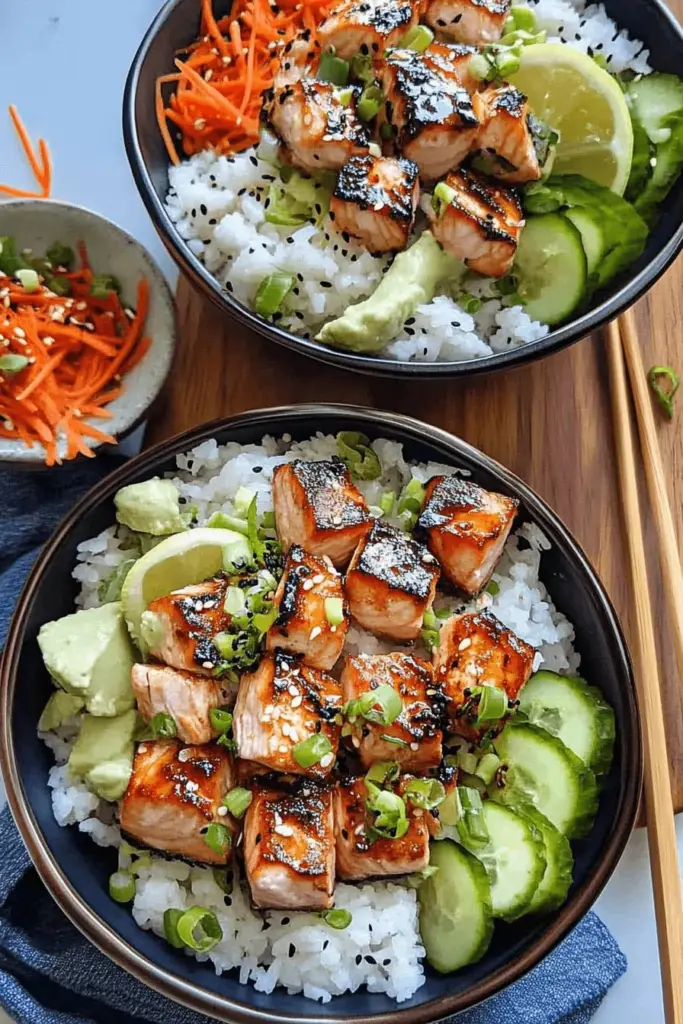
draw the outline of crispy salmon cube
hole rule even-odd
[[[219,745],[185,746],[177,740],[142,742],[137,748],[129,784],[120,805],[120,820],[122,832],[133,840],[157,850],[205,863],[225,864],[231,859],[232,843],[228,843],[222,852],[212,849],[205,840],[207,829],[215,821],[231,829],[231,823],[222,800],[233,784],[234,768],[230,754]]]
[[[429,549],[439,562],[444,576],[456,587],[468,594],[476,594],[486,586],[502,554],[519,505],[518,500],[486,490],[468,479],[455,474],[434,477],[427,483],[425,501],[417,525],[418,534],[426,538]]]
[[[363,496],[353,483],[346,467],[340,459],[334,458],[327,461],[296,461],[278,466],[273,475],[273,499],[278,537],[285,552],[295,543],[315,555],[328,556],[337,568],[345,568],[358,542],[371,528],[373,520]]]
[[[480,94],[485,113],[482,126],[477,135],[476,146],[484,160],[490,173],[500,180],[512,184],[520,184],[540,179],[541,171],[532,126],[527,98],[512,85],[505,83],[497,86],[492,86]]]
[[[364,629],[401,641],[413,641],[419,636],[425,612],[431,608],[440,574],[437,562],[424,545],[415,541],[407,534],[378,520],[374,522],[370,531],[357,547],[347,573],[346,590],[351,614]]]
[[[306,663],[314,668],[330,671],[340,656],[348,629],[348,609],[341,577],[328,558],[311,555],[296,543],[290,549],[285,568],[274,598],[274,606],[278,612],[278,617],[268,632],[266,646],[269,651],[278,648],[291,653],[302,654]],[[340,606],[342,610],[342,622],[331,622],[328,617],[328,608],[335,612]]]
[[[505,626],[487,609],[480,612],[452,616],[441,627],[439,646],[433,649],[435,676],[445,699],[451,730],[476,743],[487,734],[491,736],[499,733],[503,720],[476,724],[479,696],[470,692],[478,687],[493,686],[503,690],[508,700],[508,712],[514,708],[519,693],[532,672],[535,653],[534,649]]]
[[[337,862],[337,875],[344,880],[361,880],[369,878],[400,875],[424,870],[429,862],[429,842],[430,834],[426,818],[430,814],[407,803],[406,808],[409,825],[408,831],[400,838],[373,837],[372,822],[376,816],[365,807],[368,793],[364,778],[360,777],[336,786],[334,797],[334,809]]]
[[[330,208],[337,231],[357,237],[370,252],[375,253],[395,251],[406,247],[413,226],[420,192],[417,163],[402,157],[367,155],[350,159],[340,171],[331,199]]]
[[[427,23],[438,32],[459,42],[483,46],[488,43],[496,42],[502,35],[506,18],[510,9],[512,0],[431,0],[427,9],[426,18]]]
[[[360,655],[347,658],[341,678],[344,702],[356,699],[381,685],[389,685],[400,695],[403,705],[402,713],[388,726],[361,719],[356,724],[356,730],[352,741],[365,768],[378,761],[395,761],[406,771],[420,772],[439,765],[442,755],[441,707],[431,664],[410,654],[398,652],[384,655]]]
[[[337,721],[341,711],[342,697],[340,684],[330,676],[304,664],[301,657],[278,651],[273,654],[265,654],[254,672],[242,676],[234,712],[233,731],[240,758],[260,763],[277,772],[323,778],[332,771],[339,743],[340,727]],[[301,764],[296,758],[296,746],[318,735],[327,739],[330,748],[311,764]]]
[[[335,847],[331,790],[307,781],[296,789],[254,788],[252,801],[246,813],[244,828],[244,853],[246,872],[254,904],[258,907],[279,909],[322,910],[332,906],[335,880]]]
[[[209,713],[212,708],[231,706],[234,702],[234,691],[217,680],[171,668],[165,665],[135,664],[131,671],[131,682],[139,712],[148,723],[158,712],[172,716],[176,726],[178,738],[186,744],[208,744],[215,733],[209,718]]]
[[[226,628],[230,621],[230,616],[224,612],[224,601],[228,582],[227,577],[218,576],[198,584],[189,586],[152,601],[143,615],[143,631],[152,656],[174,668],[191,672],[211,675],[220,658],[219,652],[212,642],[214,636]]]
[[[344,0],[335,6],[317,28],[317,35],[325,50],[334,47],[335,54],[342,59],[351,60],[357,53],[377,55],[386,50],[397,46],[410,29],[416,25],[425,6],[424,0]]]

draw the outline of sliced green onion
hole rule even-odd
[[[487,593],[494,597],[498,595],[500,591],[500,586],[498,582],[494,580],[491,580],[485,589]]]
[[[337,100],[344,106],[349,106],[353,100],[354,92],[353,88],[349,87],[338,90],[336,94]]]
[[[411,49],[417,52],[423,52],[434,40],[434,32],[425,25],[420,24],[413,27],[403,38],[398,46],[403,49]]]
[[[504,31],[513,31],[517,29],[523,30],[530,33],[535,33],[538,28],[537,18],[534,11],[529,7],[525,5],[517,5],[513,4],[505,23]]]
[[[328,737],[322,733],[317,733],[297,743],[292,749],[292,754],[297,763],[302,767],[307,768],[319,763],[323,757],[328,754],[333,750],[332,745]]]
[[[113,291],[119,296],[121,292],[121,285],[118,279],[112,275],[94,275],[90,285],[90,293],[92,297],[100,299],[107,299]]]
[[[382,733],[380,736],[381,739],[390,744],[394,745],[398,747],[407,747],[408,745],[407,741],[399,737],[393,736],[389,734]]]
[[[255,557],[260,562],[263,558],[265,548],[262,540],[259,534],[259,529],[257,505],[257,499],[255,495],[250,502],[246,511],[247,521],[247,535]]]
[[[275,515],[274,511],[268,511],[263,514],[262,519],[262,527],[265,529],[274,529],[276,525]]]
[[[347,909],[333,909],[323,914],[323,919],[327,925],[336,930],[342,930],[347,928],[352,922],[352,915]]]
[[[64,297],[70,295],[71,289],[71,283],[68,278],[62,275],[54,275],[49,277],[45,280],[45,284],[48,289],[55,294],[61,297]]]
[[[151,732],[155,738],[174,738],[177,734],[177,729],[176,722],[170,714],[163,712],[159,712],[152,717],[149,724]]]
[[[233,716],[231,712],[224,708],[211,708],[209,711],[209,719],[212,727],[221,734],[227,732],[231,729],[233,722]]]
[[[365,121],[370,121],[376,116],[385,100],[384,93],[380,87],[373,83],[365,86],[357,105],[357,112],[359,117]]]
[[[458,767],[468,774],[475,774],[478,763],[478,759],[476,754],[463,750],[459,750],[456,757]]]
[[[203,836],[205,844],[217,854],[222,855],[229,849],[232,843],[232,836],[230,831],[226,825],[218,822],[211,822]]]
[[[270,611],[263,613],[255,614],[252,621],[254,627],[261,636],[267,633],[270,628],[278,617],[278,613],[277,609],[273,607]]]
[[[483,806],[481,795],[477,789],[463,786],[457,786],[457,794],[459,809],[459,815],[456,827],[463,844],[478,847],[485,845],[489,840],[489,835],[483,814]]]
[[[259,315],[266,318],[271,316],[279,310],[284,300],[294,284],[294,276],[277,270],[263,279],[258,287],[253,304],[254,311]]]
[[[116,902],[124,904],[131,902],[134,898],[136,893],[135,880],[134,876],[128,871],[116,871],[109,877],[109,894]]]
[[[327,82],[337,86],[346,86],[349,80],[350,66],[349,62],[337,57],[333,54],[329,52],[324,52],[320,59],[317,77],[319,81]]]
[[[387,782],[393,781],[399,777],[400,771],[400,767],[398,763],[393,761],[381,761],[372,765],[365,776],[366,782],[370,782],[381,785]]]
[[[659,403],[669,418],[673,417],[674,408],[673,401],[680,384],[680,379],[676,372],[670,366],[653,366],[648,373],[648,382]],[[666,381],[666,385],[662,387],[662,381]]]
[[[223,802],[232,816],[238,819],[241,819],[250,805],[253,798],[252,794],[248,789],[240,787],[235,787],[224,798]]]
[[[198,952],[206,953],[216,945],[223,937],[223,933],[217,917],[212,911],[202,907],[194,906],[183,913],[176,923],[177,934],[185,946]]]
[[[483,304],[482,299],[465,292],[464,292],[458,297],[457,301],[463,311],[471,315],[479,312]]]
[[[461,809],[456,787],[454,787],[447,792],[444,800],[439,808],[439,819],[442,825],[449,826],[456,826],[461,813]]]
[[[436,615],[433,610],[430,609],[424,613],[423,618],[423,626],[428,629],[439,629],[439,622]]]
[[[357,53],[352,59],[350,67],[352,77],[366,84],[374,80],[374,73],[372,57],[368,54]]]
[[[238,639],[237,634],[222,632],[213,637],[213,645],[217,648],[222,659],[229,661],[233,659],[236,655],[235,647]]]
[[[234,513],[239,519],[246,519],[249,508],[256,495],[252,490],[240,485],[232,501]]]
[[[55,242],[46,250],[46,257],[54,267],[62,267],[69,270],[75,261],[75,254],[72,248],[59,242]]]
[[[491,66],[489,62],[483,54],[477,53],[472,56],[469,61],[468,70],[471,77],[482,82],[487,79],[491,72]]]
[[[423,643],[426,648],[430,652],[440,646],[440,634],[439,629],[422,629],[420,635]]]
[[[446,797],[445,787],[438,779],[413,779],[406,786],[403,793],[404,798],[410,801],[413,805],[426,810],[431,810],[441,805]]]
[[[408,511],[412,515],[417,515],[422,509],[426,493],[425,488],[421,481],[414,477],[412,477],[399,496],[397,510],[400,515]]]
[[[449,619],[453,613],[452,609],[447,607],[442,607],[444,608],[435,609],[434,613],[437,619],[441,621]]]
[[[433,196],[437,199],[448,205],[452,203],[456,196],[456,191],[444,181],[440,181],[434,188]]]
[[[369,791],[369,795],[366,801],[366,805],[370,811],[377,815],[371,826],[373,832],[382,837],[391,839],[400,838],[408,831],[409,823],[406,814],[405,801],[397,794],[388,790],[380,790],[371,783],[366,785]]]
[[[333,626],[340,626],[344,621],[344,603],[342,598],[325,598],[324,603],[324,609],[326,618],[329,624]]]
[[[381,684],[376,688],[366,692],[361,697],[350,700],[344,707],[343,713],[351,723],[359,717],[363,717],[369,721],[384,725],[390,725],[401,713],[403,709],[403,704],[399,695],[389,684]]]
[[[214,880],[221,890],[227,895],[231,895],[233,888],[232,882],[228,876],[228,872],[224,869],[214,867],[212,873]]]
[[[476,725],[486,722],[497,721],[504,717],[508,706],[508,701],[506,693],[498,687],[489,685],[483,685],[481,689],[480,697],[477,712]]]
[[[39,276],[34,269],[20,269],[16,271],[15,276],[21,284],[25,292],[30,293],[37,291],[40,286]]]
[[[12,374],[20,372],[30,363],[28,358],[18,354],[8,353],[0,357],[0,371],[6,374]]]
[[[496,56],[496,66],[499,77],[504,78],[516,73],[519,69],[521,61],[520,55],[513,50],[500,53]]]
[[[236,753],[238,749],[237,743],[235,739],[231,737],[226,733],[223,733],[216,741],[217,744],[222,746],[232,753]]]
[[[478,777],[487,785],[492,782],[501,764],[500,758],[494,753],[490,752],[483,755],[479,761],[473,773]]]
[[[186,911],[175,908],[169,908],[164,911],[163,919],[164,935],[167,941],[175,948],[184,948],[184,941],[179,937],[177,925],[179,921],[183,916]]]
[[[379,505],[384,515],[389,516],[392,514],[396,500],[396,495],[394,491],[390,490],[383,493],[380,498]]]
[[[230,574],[235,574],[243,570],[253,563],[253,552],[251,546],[246,538],[238,535],[233,539],[229,541],[223,548],[222,557],[224,570]]]
[[[246,608],[246,600],[244,592],[240,587],[230,585],[227,589],[224,601],[224,608],[225,612],[231,615],[238,615],[244,612]]]
[[[380,461],[373,449],[369,445],[369,440],[367,436],[359,432],[353,431],[342,431],[337,434],[337,453],[354,477],[361,480],[375,480],[381,475],[382,469]]]

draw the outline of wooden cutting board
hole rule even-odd
[[[149,444],[214,418],[266,406],[317,401],[354,403],[400,412],[428,421],[462,437],[514,471],[546,499],[573,532],[600,573],[622,619],[627,636],[632,635],[632,608],[610,412],[609,388],[603,337],[594,335],[559,354],[520,369],[464,383],[415,383],[366,377],[327,367],[272,344],[221,314],[183,279],[178,287],[179,343],[175,366],[151,420],[146,440]],[[680,327],[683,322],[683,258],[635,308],[646,368],[655,364],[682,367]],[[676,810],[683,810],[683,685],[677,676],[670,644],[652,519],[642,490],[650,555],[652,596],[656,612],[674,797]],[[678,527],[679,543],[683,543],[683,403],[683,398],[672,423],[658,416],[660,441]]]

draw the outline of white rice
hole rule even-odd
[[[211,870],[149,855],[138,869],[133,914],[138,924],[163,936],[163,912],[170,907],[206,906],[217,914],[225,937],[207,954],[217,973],[238,967],[242,982],[252,981],[258,990],[270,993],[277,984],[323,1002],[365,984],[371,992],[383,992],[400,1002],[409,998],[424,982],[415,892],[392,883],[336,886],[336,905],[352,912],[352,924],[345,930],[337,932],[311,913],[268,912],[261,916],[251,909],[247,894],[238,884],[228,899],[215,881]],[[257,493],[260,513],[272,509],[271,483],[275,466],[295,458],[324,459],[336,453],[336,438],[320,433],[307,441],[293,443],[288,434],[279,439],[267,436],[258,445],[220,444],[210,439],[176,459],[177,469],[170,475],[186,502],[197,507],[200,525],[215,511],[227,508],[240,485]],[[477,604],[487,604],[504,623],[537,649],[535,668],[541,665],[559,672],[575,672],[579,665],[572,624],[555,608],[539,576],[542,553],[550,545],[538,527],[524,523],[511,538],[493,578],[499,587],[494,597],[485,593]],[[54,815],[60,826],[76,825],[101,846],[121,846],[112,806],[98,799],[81,783],[71,778],[65,763],[80,723],[78,716],[57,731],[40,735],[56,755],[49,777]],[[81,585],[78,607],[97,606],[97,586],[116,565],[130,556],[131,533],[123,527],[112,527],[79,545],[74,577]],[[381,479],[359,484],[371,506],[387,488],[399,492],[413,474],[424,482],[433,475],[467,472],[436,463],[408,465],[401,444],[380,438],[372,443],[384,469]],[[399,644],[381,641],[354,625],[348,633],[345,653],[395,651]],[[456,598],[439,593],[436,607],[464,607]],[[131,861],[122,847],[120,865],[125,868]]]
[[[294,231],[265,222],[264,202],[275,173],[272,165],[259,159],[253,149],[232,158],[218,157],[208,150],[169,169],[168,213],[189,248],[228,291],[250,308],[261,280],[276,269],[296,276],[296,284],[287,299],[289,312],[278,324],[306,337],[315,335],[323,323],[341,315],[348,306],[372,294],[391,260],[386,257],[373,257],[356,242],[340,235],[328,217],[318,226],[308,224]],[[450,295],[439,295],[423,306],[406,323],[400,333],[380,354],[395,360],[425,362],[475,359],[537,341],[548,333],[548,326],[531,320],[520,305],[512,306],[496,292],[490,280],[469,275],[464,286],[469,294],[486,297],[484,308],[472,318]],[[612,73],[630,70],[644,75],[650,72],[647,49],[607,16],[603,4],[586,6],[585,0],[532,0],[540,28],[547,31],[549,41],[564,43],[591,55],[602,55]]]

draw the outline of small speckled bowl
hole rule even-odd
[[[130,235],[103,216],[72,204],[50,200],[19,199],[0,203],[0,234],[14,237],[19,249],[32,249],[36,255],[42,255],[55,240],[74,246],[80,241],[85,243],[91,263],[96,272],[113,274],[121,281],[123,300],[134,306],[138,281],[144,276],[150,284],[150,305],[144,333],[152,338],[152,344],[142,359],[124,379],[124,392],[107,407],[114,417],[108,420],[92,420],[94,425],[120,439],[140,423],[161,389],[171,366],[176,336],[174,300],[168,283],[147,250]],[[23,442],[0,437],[0,460],[38,468],[45,465],[45,452],[41,444],[29,449]],[[59,445],[60,456],[64,455],[65,445],[63,441]],[[101,443],[90,440],[93,450]]]

